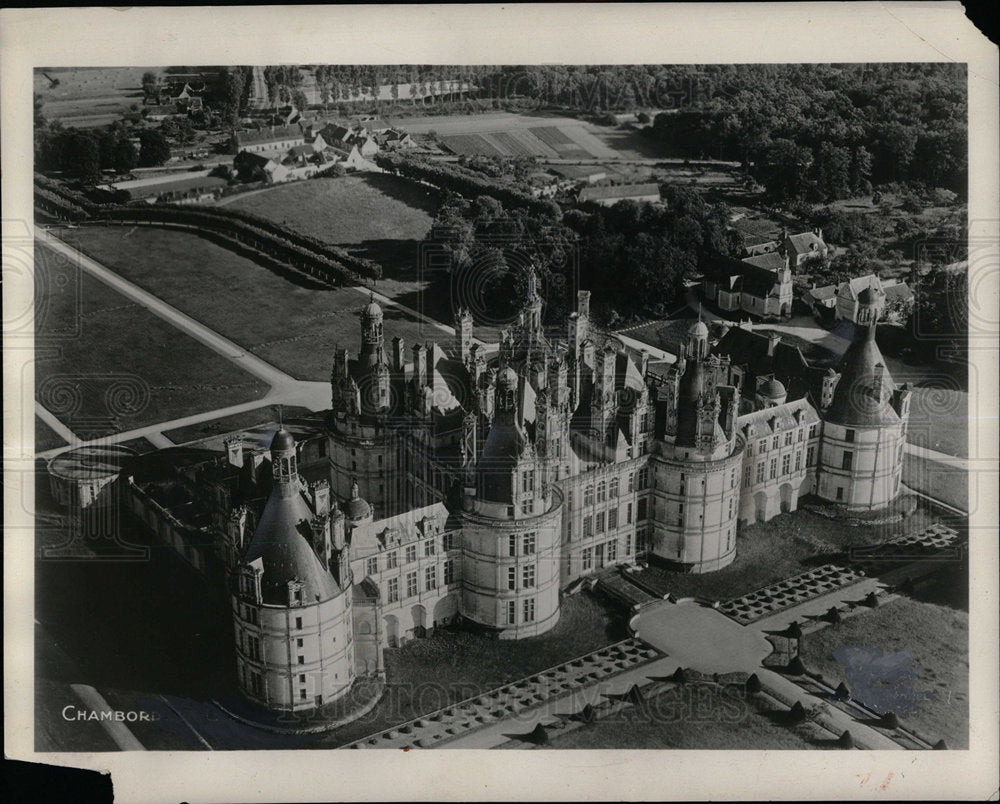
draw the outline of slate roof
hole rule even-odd
[[[792,251],[798,254],[820,251],[826,247],[825,241],[815,233],[810,231],[789,236],[786,240],[787,247]]]
[[[855,339],[843,356],[838,368],[841,374],[826,419],[837,424],[848,425],[873,426],[893,423],[900,419],[890,403],[895,386],[875,339],[875,327],[858,327]],[[876,379],[876,369],[880,365],[882,369],[881,394]]]
[[[785,386],[789,397],[796,399],[812,393],[817,399],[825,369],[810,366],[799,348],[779,340],[775,345],[773,355],[768,355],[769,338],[766,334],[733,327],[723,336],[712,350],[715,355],[728,356],[733,366],[742,368],[744,373],[742,388],[745,394],[753,394],[757,378],[771,374]]]
[[[339,594],[341,590],[329,571],[325,569],[308,541],[313,514],[300,491],[284,497],[275,489],[268,499],[256,530],[244,556],[244,563],[251,563],[261,558],[263,566],[261,581],[262,600],[266,604],[288,606],[288,583],[293,580],[301,581],[303,601],[308,604],[329,599]]]

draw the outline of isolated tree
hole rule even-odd
[[[154,94],[160,85],[160,78],[154,71],[146,71],[142,76],[141,80],[142,88],[145,94]]]
[[[163,165],[170,157],[170,146],[166,139],[160,132],[151,129],[147,129],[140,132],[139,136],[140,142],[139,165],[145,167]]]

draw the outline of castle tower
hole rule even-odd
[[[865,297],[864,306],[858,310],[872,323],[858,326],[854,340],[837,367],[840,373],[829,408],[823,412],[823,426],[817,470],[817,494],[823,499],[846,506],[849,510],[874,510],[887,506],[899,493],[905,444],[906,423],[909,415],[909,388],[895,386],[876,341],[876,332],[880,301],[878,294],[865,289],[858,298]]]
[[[383,312],[372,296],[370,302],[361,313],[361,348],[359,360],[362,365],[370,367],[380,363],[387,363],[384,348],[383,323]]]
[[[464,364],[469,362],[473,338],[473,318],[471,312],[466,308],[461,308],[456,318],[455,328],[456,354],[459,360]]]
[[[351,641],[350,574],[338,572],[336,577],[324,555],[333,544],[328,513],[316,507],[324,498],[309,494],[297,473],[295,440],[289,432],[280,428],[271,442],[273,488],[232,582],[232,607],[236,636],[238,681],[243,694],[258,705],[277,710],[308,710],[339,698],[350,690],[354,677],[354,659]]]
[[[700,328],[689,341],[691,357],[686,360],[675,394],[668,393],[667,404],[675,405],[675,436],[667,428],[650,461],[653,483],[649,513],[653,524],[652,553],[659,559],[690,572],[710,572],[726,566],[735,558],[743,443],[736,431],[738,393],[736,387],[716,385],[713,373],[706,371],[701,342],[707,347],[707,328],[702,342]]]
[[[498,373],[495,392],[494,415],[476,470],[475,490],[466,495],[462,517],[466,552],[465,577],[476,579],[463,587],[462,612],[465,617],[497,631],[501,639],[516,639],[544,633],[556,625],[559,617],[560,546],[562,525],[562,495],[556,486],[545,481],[540,462],[520,420],[516,397],[521,378],[508,366]]]

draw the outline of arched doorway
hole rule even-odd
[[[388,615],[384,618],[385,624],[385,630],[387,643],[390,648],[395,648],[399,646],[399,628],[398,619],[393,615]]]
[[[780,496],[780,508],[783,513],[794,510],[795,497],[795,493],[792,485],[787,483],[781,485],[779,490]]]
[[[420,605],[412,606],[411,612],[413,620],[413,633],[416,638],[423,638],[426,634],[426,610],[424,606]]]
[[[437,602],[433,611],[433,625],[436,627],[446,625],[452,622],[458,612],[458,601],[456,595],[448,595]]]
[[[768,513],[767,508],[768,499],[766,493],[761,491],[754,495],[755,507],[755,520],[758,522],[766,522]]]

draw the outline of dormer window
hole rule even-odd
[[[303,584],[299,581],[294,579],[288,582],[288,600],[290,606],[299,606],[303,605]]]

